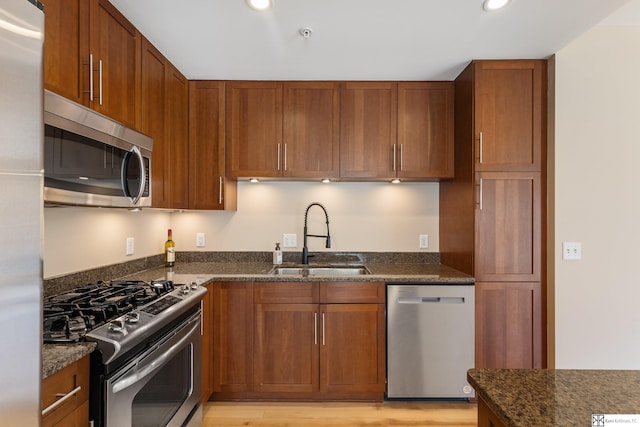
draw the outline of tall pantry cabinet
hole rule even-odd
[[[502,60],[498,61],[473,61],[457,78],[455,84],[455,179],[440,183],[440,225],[441,259],[443,263],[476,277],[476,367],[491,368],[541,368],[546,366],[545,330],[544,241],[546,142],[547,65],[545,60]]]

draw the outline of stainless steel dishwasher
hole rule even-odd
[[[474,366],[474,285],[428,285],[388,284],[387,289],[387,398],[394,399],[430,398],[443,399],[467,399],[476,395],[466,379],[466,371]]]

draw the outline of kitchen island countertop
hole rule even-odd
[[[640,371],[620,370],[545,370],[523,369],[472,369],[468,371],[468,380],[492,412],[508,427],[529,427],[534,426],[557,427],[605,425],[609,424],[592,424],[592,416],[599,414],[640,414]]]

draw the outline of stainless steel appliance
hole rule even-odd
[[[465,378],[467,370],[474,367],[474,285],[387,285],[387,397],[402,399],[412,398],[467,399],[474,396],[474,391]]]
[[[43,137],[42,104],[42,63],[44,16],[41,3],[24,0],[1,0],[0,5],[0,234],[0,325],[0,338],[3,348],[0,352],[0,424],[8,426],[40,426],[41,342],[41,289],[42,277],[41,244],[43,211],[42,202],[42,143]]]
[[[171,281],[161,280],[148,283],[137,281],[117,281],[87,285],[47,299],[44,303],[44,342],[68,343],[85,339],[97,342],[98,350],[91,355],[90,402],[90,417],[95,427],[136,427],[179,426],[197,427],[202,425],[201,388],[201,301],[207,289],[198,285],[207,279],[196,275],[176,275],[176,279],[189,284],[176,285]]]
[[[91,206],[118,207],[136,207],[151,206],[151,165],[152,139],[92,110],[49,91],[45,91],[44,104],[45,138],[44,142],[45,178],[44,198],[46,203]]]

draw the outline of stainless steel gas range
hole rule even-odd
[[[150,282],[134,281],[115,281],[90,284],[47,299],[44,303],[44,342],[69,343],[83,340],[97,342],[97,351],[91,355],[90,418],[95,427],[150,427],[167,426],[194,427],[202,425],[201,390],[201,301],[207,289],[199,285],[205,282],[203,276],[183,275],[184,283],[162,280]]]

